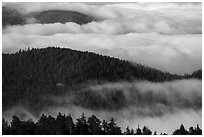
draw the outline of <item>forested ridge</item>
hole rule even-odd
[[[57,23],[55,22],[61,23],[72,22],[82,25],[90,22],[96,20],[93,17],[80,13],[72,11],[56,10],[50,10],[46,11],[43,11],[38,13],[37,11],[37,13],[33,13],[34,18],[36,18],[39,23]]]
[[[84,114],[74,122],[74,121],[71,115],[64,115],[60,113],[59,113],[56,118],[52,116],[51,115],[47,116],[43,114],[41,116],[37,122],[33,122],[32,118],[27,120],[28,121],[21,121],[17,116],[13,116],[13,118],[10,124],[4,119],[3,120],[2,127],[3,125],[2,134],[5,135],[158,135],[156,134],[164,135],[168,135],[165,133],[157,133],[155,130],[154,132],[146,126],[140,127],[139,126],[135,129],[131,129],[127,126],[125,130],[126,131],[122,131],[120,125],[119,127],[113,118],[109,121],[104,120],[102,121],[94,115],[91,116],[87,118]],[[196,128],[191,127],[187,131],[182,123],[179,128],[172,131],[173,136],[174,135],[202,135],[202,131],[198,124]]]
[[[134,64],[127,61],[107,56],[104,56],[89,52],[83,52],[69,49],[49,47],[44,49],[33,49],[21,50],[14,54],[3,54],[2,59],[2,87],[3,111],[10,107],[14,105],[22,104],[29,101],[28,106],[37,106],[33,103],[40,102],[39,107],[46,104],[52,104],[52,102],[45,100],[42,101],[41,99],[43,95],[60,95],[67,91],[67,89],[79,87],[80,84],[96,81],[103,82],[103,81],[112,82],[122,81],[145,80],[155,82],[171,81],[172,80],[188,78],[195,78],[202,79],[202,72],[203,71],[199,70],[191,74],[187,74],[183,76],[172,74],[165,72],[152,68],[139,64]],[[38,108],[31,108],[34,109],[40,109]]]
[[[24,17],[17,12],[17,10],[12,9],[14,10],[12,10],[5,7],[2,7],[2,27],[4,27],[8,25],[22,25],[26,23],[25,19],[24,18]]]
[[[2,26],[4,27],[8,25],[23,25],[27,24],[29,19],[34,19],[33,21],[37,23],[44,23],[42,24],[49,23],[64,23],[71,22],[76,23],[82,25],[82,24],[86,24],[92,21],[93,21],[97,20],[93,17],[89,16],[85,14],[72,11],[58,10],[51,10],[39,12],[33,12],[27,15],[23,15],[18,12],[17,10],[8,8],[6,7],[2,7]]]

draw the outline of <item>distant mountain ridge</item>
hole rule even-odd
[[[97,21],[96,20],[94,17],[88,16],[88,15],[72,11],[58,10],[51,10],[39,12],[35,12],[28,15],[21,15],[18,11],[14,9],[10,9],[5,7],[2,7],[2,26],[4,27],[8,25],[23,25],[27,23],[27,19],[32,18],[36,19],[36,22],[39,23],[45,24],[48,23],[57,23],[57,22],[61,23],[72,22],[82,25],[82,24],[86,24],[93,21]]]
[[[82,25],[82,24],[86,24],[95,20],[93,17],[80,13],[72,11],[55,10],[48,10],[50,11],[45,11],[38,13],[35,14],[34,17],[35,18],[39,21],[39,23],[45,24],[46,23],[54,23],[59,22],[61,23],[72,22]]]

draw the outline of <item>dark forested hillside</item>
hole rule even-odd
[[[56,23],[56,22],[60,23],[73,22],[81,25],[84,24],[88,23],[95,20],[93,17],[80,13],[72,11],[54,10],[45,11],[32,13],[27,15],[23,15],[18,12],[18,11],[14,9],[10,9],[5,7],[2,7],[2,26],[4,27],[8,25],[22,25],[26,24],[27,20],[27,19],[34,18],[35,18],[37,23]]]
[[[149,67],[138,64],[133,64],[127,61],[100,55],[88,52],[84,52],[68,49],[50,47],[43,49],[29,49],[25,51],[20,50],[18,53],[12,54],[3,54],[2,59],[2,80],[3,88],[2,86],[3,94],[3,110],[11,106],[29,101],[29,106],[37,106],[32,104],[38,102],[40,106],[53,103],[45,99],[39,103],[39,99],[42,98],[42,95],[59,95],[65,92],[69,89],[75,87],[79,87],[77,85],[92,81],[104,82],[102,81],[112,82],[123,81],[144,80],[156,82],[168,81],[173,80],[185,78],[192,78],[192,77],[201,79],[201,70],[191,75],[183,76],[175,75],[165,72],[160,71]]]
[[[164,135],[168,135],[165,133],[157,133],[156,131],[152,132],[146,125],[142,128],[138,127],[134,129],[130,129],[127,125],[126,131],[122,132],[121,127],[117,125],[113,118],[109,121],[104,120],[102,121],[94,115],[93,115],[88,118],[87,119],[85,115],[84,114],[74,122],[71,115],[70,114],[66,116],[59,113],[56,118],[52,117],[51,115],[47,116],[43,114],[41,116],[37,122],[36,123],[31,119],[30,119],[26,121],[21,121],[16,115],[15,117],[14,115],[10,126],[8,122],[3,119],[2,126],[3,126],[2,130],[2,134],[5,135],[159,135],[157,134]],[[173,135],[202,135],[202,131],[200,127],[199,128],[198,124],[196,128],[191,127],[187,131],[184,126],[181,123],[180,128],[179,128],[174,131],[173,130]]]
[[[9,9],[5,7],[2,7],[2,26],[11,25],[21,25],[26,23],[24,22],[26,22],[24,17],[17,12],[17,11],[13,9]]]
[[[194,72],[189,76],[195,78],[202,79],[202,70],[198,70]]]

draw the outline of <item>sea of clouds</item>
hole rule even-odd
[[[190,73],[198,69],[202,68],[202,7],[201,3],[106,3],[101,5],[95,4],[77,3],[4,3],[2,5],[8,8],[13,8],[23,15],[27,15],[33,12],[52,10],[70,10],[86,14],[97,19],[97,20],[84,25],[80,25],[72,22],[68,22],[64,24],[59,23],[47,24],[40,24],[33,18],[28,18],[26,25],[15,25],[5,27],[2,31],[2,49],[3,53],[15,53],[20,49],[24,49],[28,47],[43,48],[50,46],[64,47],[84,51],[88,51],[111,56],[147,65],[161,70],[179,74]],[[139,123],[140,126],[147,125],[151,129],[160,132],[165,132],[169,134],[181,124],[183,124],[188,127],[198,124],[202,127],[202,82],[199,80],[180,80],[171,82],[157,83],[153,83],[145,81],[126,83],[128,82],[109,83],[90,85],[83,89],[78,91],[69,91],[64,96],[54,96],[49,99],[56,105],[44,107],[39,113],[51,114],[56,116],[59,111],[66,114],[70,113],[77,119],[83,112],[88,116],[94,114],[102,119],[110,120],[111,116],[115,118],[117,123],[124,129],[127,125],[135,129]],[[34,114],[26,105],[18,105],[3,113],[3,117],[10,117],[15,114],[25,117],[30,117],[37,121],[39,115]]]
[[[3,3],[3,6],[15,9],[23,15],[41,11],[52,10],[70,10],[86,14],[98,19],[98,21],[94,21],[87,24],[81,25],[71,22],[63,24],[59,23],[49,24],[41,24],[35,23],[35,19],[28,19],[30,24],[22,25],[7,26],[3,31],[3,53],[12,53],[26,47],[35,47],[57,46],[70,48],[80,50],[86,50],[102,54],[116,57],[140,63],[173,73],[180,73],[178,74],[190,73],[201,68],[202,60],[201,61],[202,51],[202,10],[201,3],[114,3],[101,5],[97,5],[82,3]]]

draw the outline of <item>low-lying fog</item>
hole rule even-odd
[[[43,107],[45,108],[39,111],[44,114],[55,116],[60,112],[67,114],[71,113],[74,119],[79,118],[84,111],[86,116],[90,116],[94,114],[102,120],[109,120],[113,117],[116,121],[118,125],[122,127],[124,131],[126,126],[136,129],[139,124],[141,128],[145,125],[149,127],[153,131],[157,130],[157,133],[164,132],[170,134],[177,128],[182,124],[188,128],[197,124],[202,128],[202,82],[199,80],[192,79],[190,80],[179,80],[170,82],[158,83],[153,83],[145,81],[125,82],[110,83],[98,84],[94,84],[88,85],[80,90],[75,91],[71,90],[64,95],[60,96],[54,96],[50,98],[55,105]],[[15,106],[9,110],[3,113],[3,117],[10,121],[12,115],[16,115],[23,119],[32,118],[35,122],[40,116],[33,114],[31,110],[26,109],[26,105],[18,105],[20,106]]]

